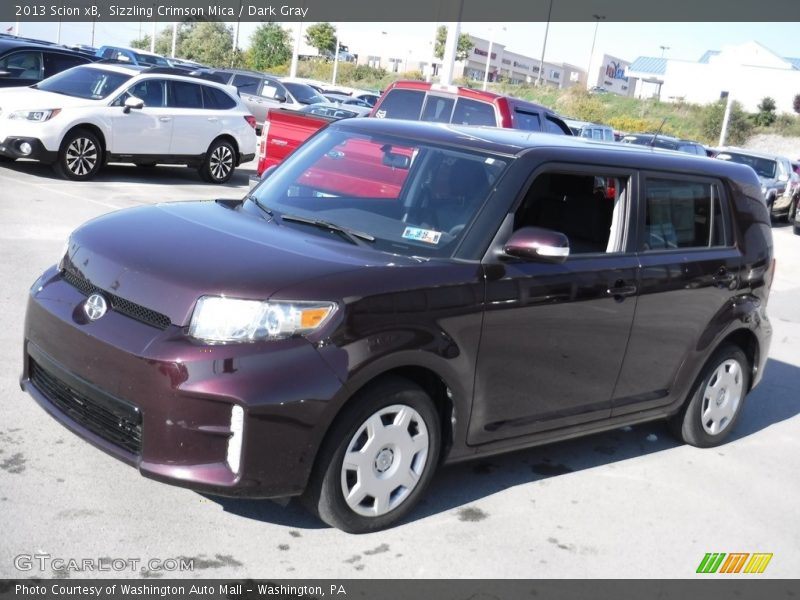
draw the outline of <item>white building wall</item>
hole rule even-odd
[[[778,112],[793,113],[793,97],[800,92],[800,71],[791,69],[752,66],[715,61],[707,64],[676,61],[667,62],[661,94],[662,100],[675,100],[682,99],[688,102],[704,104],[719,100],[722,92],[726,91],[733,95],[734,100],[740,102],[746,111],[756,112],[758,105],[764,97],[769,96],[775,100]]]

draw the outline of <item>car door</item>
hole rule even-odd
[[[652,173],[643,173],[643,189],[640,195],[638,248],[641,267],[636,315],[631,332],[628,351],[615,392],[614,415],[639,411],[669,404],[676,400],[671,394],[677,374],[691,353],[702,348],[703,332],[731,302],[738,285],[741,256],[734,243],[724,187],[718,180],[680,174]]]
[[[29,86],[43,79],[44,73],[42,55],[41,51],[35,50],[21,50],[8,53],[0,59],[0,87],[6,87]]]
[[[628,244],[629,199],[636,183],[632,173],[617,169],[553,164],[536,173],[514,218],[514,229],[538,227],[561,232],[570,240],[570,255],[561,265],[511,259],[486,266],[487,277],[484,321],[476,369],[475,393],[469,429],[469,444],[477,444],[532,434],[609,417],[611,410],[614,387],[623,362],[636,307],[638,259]]]
[[[147,156],[163,156],[169,153],[173,128],[173,118],[169,109],[166,105],[166,80],[147,77],[133,84],[124,93],[114,100],[107,109],[111,114],[111,141],[109,147],[111,153],[124,157]],[[124,106],[125,100],[131,97],[141,99],[144,103],[143,108],[126,110]]]
[[[169,80],[168,85],[167,105],[174,122],[170,154],[178,156],[196,156],[204,154],[221,128],[219,116],[215,111],[204,109],[202,85],[191,81]]]

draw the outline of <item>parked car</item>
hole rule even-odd
[[[356,113],[360,116],[368,116],[371,112],[372,108],[366,103],[364,101],[341,94],[325,93],[323,96],[327,102],[332,103],[340,107],[346,108],[351,111]]]
[[[785,157],[732,147],[719,148],[715,158],[747,165],[754,170],[760,181],[763,198],[773,217],[783,217],[789,224],[793,222],[798,203],[798,198],[792,179],[793,172],[790,160]]]
[[[187,76],[181,70],[106,63],[98,63],[73,68],[40,82],[35,88],[0,89],[0,155],[9,159],[28,158],[51,164],[61,176],[75,180],[92,179],[106,162],[131,162],[141,166],[152,166],[158,163],[184,164],[198,168],[200,175],[210,183],[224,183],[230,179],[237,165],[254,157],[256,144],[255,119],[244,106],[233,88]]]
[[[367,103],[370,107],[374,107],[382,94],[377,93],[367,92],[363,92],[354,94],[353,97],[361,100]]]
[[[573,135],[589,139],[612,142],[615,141],[614,129],[609,126],[595,123],[566,118],[562,119],[570,129]]]
[[[149,67],[168,67],[172,66],[168,59],[160,55],[139,49],[117,46],[101,46],[96,53],[97,59],[125,62],[134,65]]]
[[[284,161],[245,199],[150,205],[104,215],[73,231],[64,254],[31,286],[25,322],[22,385],[45,411],[78,435],[151,478],[211,494],[260,498],[297,496],[327,523],[350,532],[370,532],[398,523],[421,498],[440,465],[665,418],[679,439],[698,447],[717,447],[733,432],[748,393],[762,379],[772,333],[766,308],[775,266],[769,219],[753,170],[728,162],[502,129],[449,127],[391,119],[343,119],[330,124]],[[112,482],[114,474],[98,473],[96,483]]]
[[[0,37],[0,87],[10,87],[29,86],[37,83],[41,80],[78,65],[88,64],[95,61],[94,57],[83,52],[37,40],[31,40],[24,38]]]
[[[476,125],[540,131],[564,135],[572,135],[571,131],[559,116],[549,109],[540,105],[515,98],[484,91],[455,86],[448,86],[417,81],[398,81],[390,85],[373,108],[372,116],[379,118],[417,120],[462,125]]]
[[[273,108],[282,108],[290,110],[298,110],[309,103],[300,98],[295,95],[293,88],[283,83],[280,78],[258,72],[239,69],[205,69],[192,73],[201,76],[212,76],[220,78],[223,82],[237,88],[244,104],[256,119],[256,133],[260,135],[268,109]],[[303,85],[300,89],[303,93],[307,93],[307,85]]]
[[[686,140],[660,134],[644,133],[646,134],[629,134],[625,136],[620,140],[622,143],[639,145],[671,150],[707,157],[707,153],[705,147],[698,142],[690,140]]]

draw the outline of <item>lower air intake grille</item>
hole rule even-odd
[[[168,316],[122,298],[99,288],[83,278],[69,271],[64,271],[62,276],[65,281],[87,296],[96,293],[102,294],[109,302],[113,310],[146,324],[163,330],[170,326],[171,322]]]
[[[105,396],[102,403],[75,389],[47,371],[31,357],[30,362],[30,380],[52,405],[88,430],[109,442],[137,455],[141,452],[141,416],[136,409],[109,396]]]

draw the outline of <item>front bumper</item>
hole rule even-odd
[[[58,152],[49,150],[45,146],[39,138],[16,136],[10,136],[0,141],[0,155],[12,158],[28,158],[50,164],[57,160]],[[23,152],[24,144],[30,145],[30,152]]]
[[[343,387],[312,344],[303,338],[261,343],[211,346],[199,344],[186,337],[182,327],[171,325],[162,330],[114,311],[91,323],[81,314],[86,295],[65,281],[54,267],[45,274],[29,295],[25,327],[24,364],[21,385],[48,413],[87,441],[140,470],[147,477],[213,494],[263,498],[296,495],[304,490],[317,449],[330,420],[330,401]],[[235,405],[244,411],[239,472],[230,467],[231,413]],[[62,400],[55,398],[54,388],[61,390]]]

